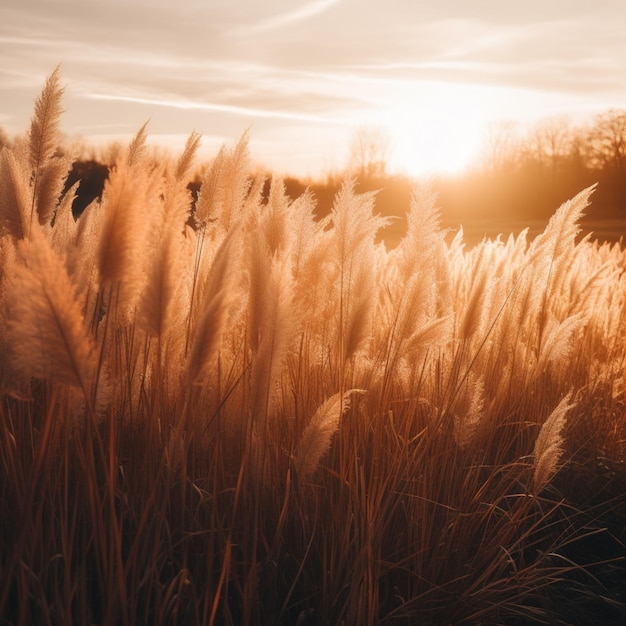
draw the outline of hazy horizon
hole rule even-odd
[[[390,0],[383,11],[377,3],[352,0],[272,1],[267,3],[183,0],[176,4],[139,0],[92,5],[67,0],[55,2],[6,0],[0,9],[0,89],[3,94],[0,124],[9,134],[22,133],[28,125],[34,100],[48,74],[61,62],[65,91],[63,132],[95,142],[129,138],[149,119],[150,141],[179,148],[193,129],[203,134],[203,152],[209,153],[225,142],[231,143],[249,128],[252,157],[277,171],[303,176],[344,168],[350,141],[358,127],[383,128],[390,138],[389,169],[413,174],[462,168],[479,148],[486,127],[509,119],[524,124],[559,114],[581,119],[606,109],[626,107],[626,43],[620,30],[626,16],[626,4],[617,0],[594,3],[528,1],[523,6],[484,1],[426,3]]]

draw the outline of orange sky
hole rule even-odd
[[[359,126],[382,127],[389,135],[391,168],[415,173],[460,168],[479,147],[484,129],[499,119],[526,122],[567,113],[577,120],[609,108],[626,108],[626,2],[622,0],[527,0],[521,3],[481,0],[384,0],[208,0],[102,0],[97,3],[85,0],[3,0],[0,10],[0,124],[11,135],[25,130],[44,78],[60,63],[66,89],[63,131],[99,140],[131,137],[148,118],[151,141],[181,146],[192,129],[201,132],[207,155],[223,142],[233,142],[249,127],[253,157],[282,172],[314,175],[346,165],[349,141]]]

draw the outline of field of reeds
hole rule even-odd
[[[466,251],[461,233],[447,243],[432,194],[417,188],[407,214],[408,232],[391,251],[375,239],[388,220],[375,214],[375,194],[358,194],[347,180],[327,218],[317,219],[311,193],[291,200],[275,177],[266,202],[261,193],[264,180],[251,177],[246,137],[212,160],[195,206],[187,189],[200,136],[192,134],[179,160],[151,160],[142,128],[112,169],[102,197],[75,220],[71,211],[75,189],[61,194],[72,161],[57,152],[62,90],[55,70],[38,98],[29,132],[2,152],[0,167],[0,624],[297,624],[619,624],[626,620],[626,415],[626,252],[619,246],[577,240],[577,223],[593,194],[590,188],[557,210],[543,234],[486,241]]]

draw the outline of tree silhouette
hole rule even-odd
[[[508,169],[512,167],[519,154],[517,130],[517,125],[512,121],[507,120],[491,124],[488,128],[486,133],[483,151],[483,166],[488,170],[495,173],[503,169]]]
[[[596,116],[594,125],[590,133],[590,146],[591,166],[599,170],[599,180],[611,193],[612,201],[620,211],[626,211],[626,111],[613,109]]]
[[[593,146],[594,165],[604,168],[609,168],[621,175],[625,173],[626,159],[626,111],[613,109],[597,116],[591,132],[591,142]]]
[[[548,168],[551,180],[555,180],[559,169],[565,166],[571,152],[571,145],[572,135],[567,117],[551,117],[537,124],[530,136],[528,144],[531,151],[531,156],[540,165]]]
[[[390,143],[388,134],[383,128],[365,126],[357,129],[352,139],[350,146],[348,169],[349,173],[355,174],[362,181],[384,178],[387,173],[387,166],[390,150]]]

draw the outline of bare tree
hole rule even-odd
[[[596,117],[589,139],[592,167],[601,170],[601,184],[608,188],[612,205],[622,211],[626,211],[626,111],[613,109]]]
[[[616,175],[623,176],[626,172],[626,111],[613,109],[596,116],[591,133],[590,142],[593,146],[592,151],[595,166],[603,168],[611,168]]]
[[[494,173],[505,167],[509,166],[517,159],[519,151],[518,147],[519,141],[516,123],[511,121],[503,121],[493,123],[488,127],[486,132],[483,153],[484,153],[483,160],[486,168]]]
[[[553,179],[559,165],[571,152],[572,133],[570,127],[569,121],[564,117],[552,117],[544,120],[537,124],[530,137],[529,146],[532,154],[532,158],[542,165],[547,165],[550,169]]]
[[[368,179],[381,178],[385,176],[390,150],[389,136],[385,130],[379,127],[361,127],[356,130],[351,142],[349,157],[348,170],[362,179]]]

